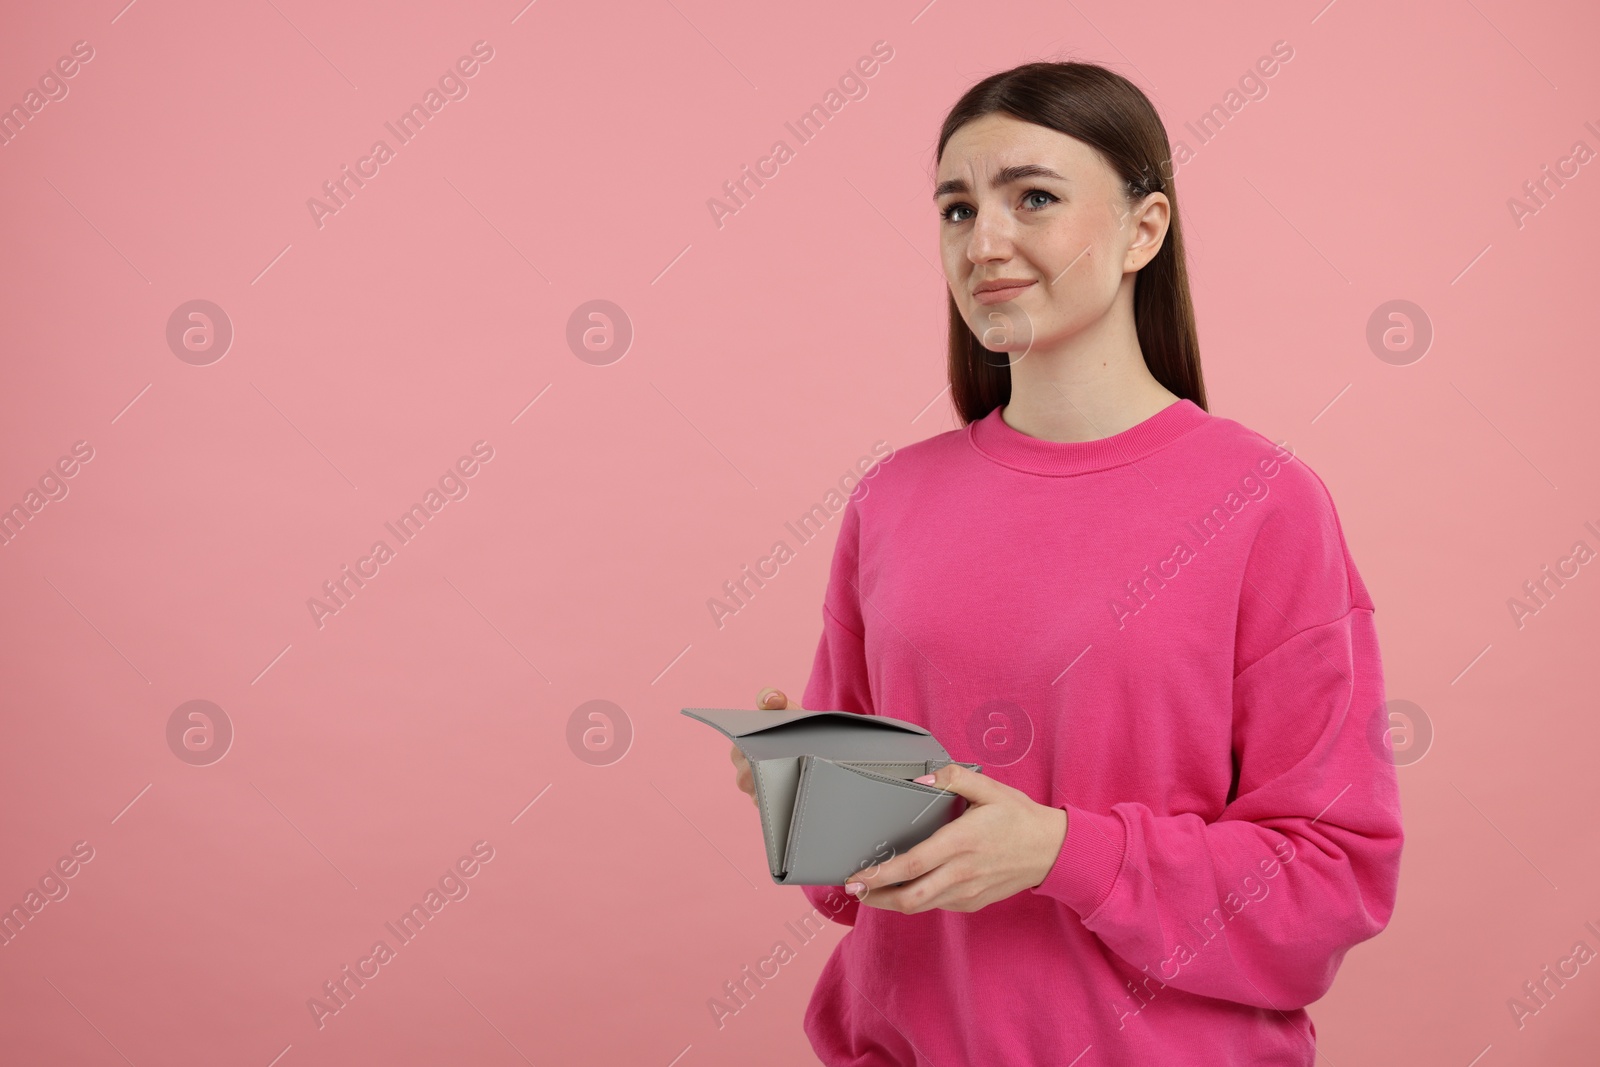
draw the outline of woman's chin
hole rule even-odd
[[[1033,344],[1035,337],[1033,320],[1025,308],[1014,302],[1007,302],[980,309],[980,313],[968,319],[968,327],[982,346],[994,352],[1011,351],[1023,353]]]

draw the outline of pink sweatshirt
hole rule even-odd
[[[852,927],[825,964],[803,1022],[815,1052],[828,1066],[1313,1065],[1315,1029],[1304,1007],[1326,994],[1346,950],[1383,930],[1395,904],[1402,830],[1372,603],[1351,559],[1328,489],[1299,459],[1255,432],[1182,400],[1122,433],[1089,443],[1049,443],[1008,427],[998,410],[973,424],[900,449],[853,492],[844,510],[823,609],[824,626],[802,707],[894,716],[926,726],[956,760],[983,763],[984,773],[1068,814],[1069,833],[1042,884],[969,914],[940,909],[909,915],[861,905],[832,886],[803,888],[823,914]]]

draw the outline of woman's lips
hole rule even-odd
[[[992,305],[1010,300],[1035,284],[1031,281],[1020,285],[1009,286],[999,289],[993,289],[976,293],[975,297],[978,302],[985,305]]]

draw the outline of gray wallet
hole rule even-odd
[[[750,763],[772,879],[784,885],[842,885],[850,875],[881,863],[912,848],[965,810],[967,802],[960,795],[912,781],[954,761],[929,731],[913,723],[884,716],[831,711],[684,708],[681,713],[714,727],[733,741]],[[981,773],[981,764],[960,763]]]

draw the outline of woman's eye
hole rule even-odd
[[[1022,198],[1022,204],[1028,210],[1037,211],[1059,201],[1059,197],[1043,190],[1034,189],[1027,192]],[[944,208],[940,213],[940,218],[947,222],[957,223],[967,221],[973,209],[965,203],[957,203]]]

